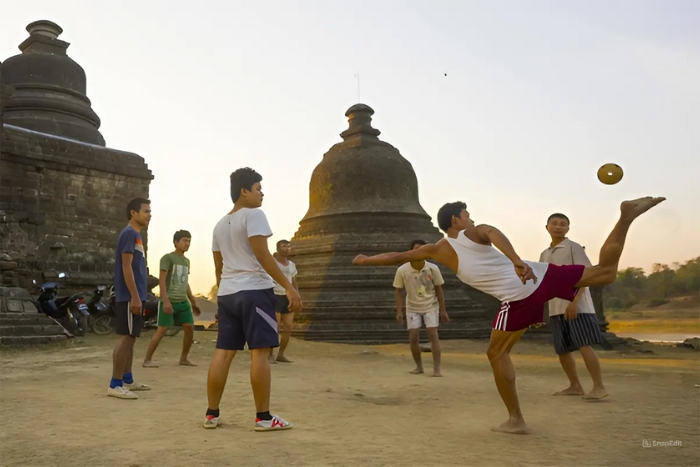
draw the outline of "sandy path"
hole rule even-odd
[[[223,428],[205,431],[200,425],[206,408],[205,379],[215,333],[199,332],[190,358],[201,366],[190,368],[176,366],[181,336],[166,338],[156,354],[160,369],[135,369],[136,377],[154,387],[137,401],[116,400],[105,396],[111,365],[112,336],[87,338],[85,343],[50,349],[0,353],[0,466],[269,466],[459,466],[472,465],[497,466],[700,466],[700,387],[700,368],[697,351],[654,347],[656,354],[601,352],[605,378],[611,396],[606,402],[588,403],[578,398],[553,397],[548,394],[564,387],[565,379],[548,345],[522,342],[519,355],[514,355],[523,412],[534,433],[525,437],[493,433],[488,428],[504,421],[507,415],[496,392],[485,354],[485,342],[453,341],[444,343],[443,378],[408,375],[413,365],[406,345],[371,347],[291,342],[290,355],[296,363],[273,366],[273,411],[295,423],[295,429],[279,433],[257,433],[252,430],[254,407],[249,387],[247,353],[241,353],[234,362],[222,406]],[[653,441],[681,440],[682,447],[642,447],[645,439]],[[137,361],[141,362],[149,337],[137,342]],[[578,367],[587,388],[590,384],[581,361]]]

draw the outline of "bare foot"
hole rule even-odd
[[[197,366],[197,365],[193,363],[188,360],[181,360],[179,363],[179,365],[188,366]]]
[[[431,376],[436,377],[442,377],[442,375],[440,371],[438,370],[439,371],[434,371],[433,375]]]
[[[561,391],[556,392],[552,395],[559,396],[583,396],[585,393],[582,387],[578,386],[579,387],[573,387],[571,386]]]
[[[155,363],[150,360],[144,360],[143,364],[141,365],[145,368],[157,368],[158,366],[159,365]]]
[[[630,200],[622,202],[620,207],[622,215],[626,220],[632,221],[644,213],[665,200],[667,198],[661,197],[645,197],[634,200]]]
[[[269,360],[269,363],[272,364],[277,364],[277,362],[274,356],[271,356]]]
[[[424,372],[423,368],[417,368],[410,372],[410,374],[423,374]]]
[[[599,400],[604,398],[608,396],[608,393],[605,388],[594,388],[587,394],[582,397],[585,400]]]
[[[288,359],[284,356],[283,355],[279,355],[276,360],[277,360],[277,362],[287,363],[291,363],[292,361]]]
[[[513,434],[527,434],[532,433],[530,429],[526,427],[524,420],[510,420],[497,427],[492,428],[492,431]]]

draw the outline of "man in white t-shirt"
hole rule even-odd
[[[286,295],[285,289],[275,281],[274,286],[274,292],[276,300],[275,309],[278,327],[282,327],[282,331],[278,353],[275,360],[274,351],[270,361],[273,364],[277,362],[292,363],[284,354],[291,336],[294,317],[294,312],[289,309],[289,301]],[[277,251],[273,256],[278,263],[280,269],[287,279],[298,292],[298,288],[295,279],[297,272],[295,264],[288,257],[291,247],[289,240],[279,240],[276,245]]]
[[[403,319],[404,290],[406,298],[406,318],[409,335],[410,348],[417,367],[410,374],[420,374],[424,373],[419,342],[420,329],[424,323],[430,343],[433,360],[433,376],[441,377],[441,351],[437,329],[441,316],[444,322],[450,322],[446,311],[442,287],[444,280],[438,266],[426,261],[417,261],[404,264],[397,269],[394,282],[396,301],[396,319],[401,324]],[[427,244],[424,240],[414,240],[411,245],[412,250]]]
[[[588,286],[579,289],[572,301],[555,298],[548,302],[551,329],[555,351],[570,382],[570,386],[554,395],[570,395],[581,396],[585,399],[601,399],[608,395],[603,383],[600,362],[592,346],[601,342],[600,328]],[[556,213],[548,217],[546,228],[551,237],[551,245],[541,253],[539,261],[557,265],[574,264],[592,266],[582,246],[566,237],[571,223],[565,214]],[[578,377],[575,360],[572,353],[578,349],[592,378],[594,385],[590,393],[585,394]]]
[[[233,209],[216,224],[213,234],[213,253],[218,290],[218,333],[215,352],[209,369],[207,383],[208,407],[204,424],[204,428],[217,428],[219,421],[219,406],[226,383],[231,363],[237,351],[242,351],[247,343],[251,358],[250,377],[256,408],[255,431],[265,431],[287,429],[293,427],[291,423],[269,412],[271,377],[269,359],[273,348],[279,345],[277,325],[274,311],[275,301],[273,277],[285,290],[290,310],[301,311],[300,295],[283,274],[268,248],[267,239],[273,234],[261,207],[263,197],[260,174],[249,168],[241,168],[232,173],[230,177]]]

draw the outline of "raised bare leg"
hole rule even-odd
[[[598,265],[586,268],[582,277],[576,285],[577,288],[606,285],[614,282],[627,234],[632,223],[639,216],[665,200],[663,197],[646,197],[621,203],[621,213],[620,218],[601,248]]]
[[[593,348],[589,346],[583,346],[579,350],[582,356],[594,383],[593,389],[587,394],[583,396],[583,399],[590,400],[599,400],[609,395],[603,384],[602,378],[602,374],[599,360]]]
[[[250,369],[250,379],[257,413],[269,411],[271,385],[271,371],[269,361],[270,355],[272,348],[259,348],[257,349],[250,349],[251,364]]]
[[[437,327],[426,328],[426,329],[431,348],[431,352],[433,357],[433,377],[441,377],[441,350]]]
[[[421,350],[419,344],[419,337],[420,329],[409,329],[409,340],[411,352],[414,360],[416,364],[416,368],[409,373],[413,374],[420,374],[424,373],[422,362]]]
[[[184,335],[183,338],[183,346],[180,360],[179,364],[185,366],[197,366],[193,363],[188,360],[189,352],[193,343],[194,337],[194,326],[191,324],[184,324],[182,325]]]
[[[158,365],[152,362],[152,357],[160,342],[167,332],[168,328],[164,326],[158,326],[156,331],[149,344],[142,366],[154,368],[158,367]]]
[[[492,428],[493,431],[503,432],[513,434],[526,434],[530,432],[526,425],[520,409],[515,383],[515,372],[509,354],[512,348],[526,330],[525,329],[514,332],[492,330],[489,347],[487,354],[492,367],[498,391],[509,413],[509,420],[498,427]]]
[[[553,394],[555,395],[576,395],[581,396],[585,394],[578,377],[575,360],[572,353],[559,354],[559,359],[562,367],[570,382],[569,387]]]
[[[287,363],[291,363],[291,360],[287,359],[284,354],[291,336],[294,317],[294,312],[288,312],[290,313],[281,314],[281,321],[283,324],[283,329],[280,341],[279,351],[276,360],[279,362]],[[279,328],[279,320],[278,322],[278,330]]]
[[[208,408],[211,410],[217,410],[219,406],[225,387],[231,363],[236,354],[236,351],[224,350],[216,348],[209,368],[207,380],[207,388]]]

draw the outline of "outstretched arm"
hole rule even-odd
[[[404,264],[408,262],[415,262],[427,260],[433,260],[443,264],[455,272],[457,271],[458,263],[456,255],[450,245],[444,239],[434,244],[429,244],[416,249],[403,252],[397,252],[385,253],[373,256],[359,255],[354,258],[352,264],[365,266],[376,265],[397,265]]]
[[[419,261],[430,259],[436,259],[435,254],[438,249],[437,244],[429,244],[416,249],[403,252],[397,252],[385,253],[372,256],[360,255],[356,256],[353,261],[353,265],[361,265],[365,266],[374,265],[400,265],[408,262]]]

